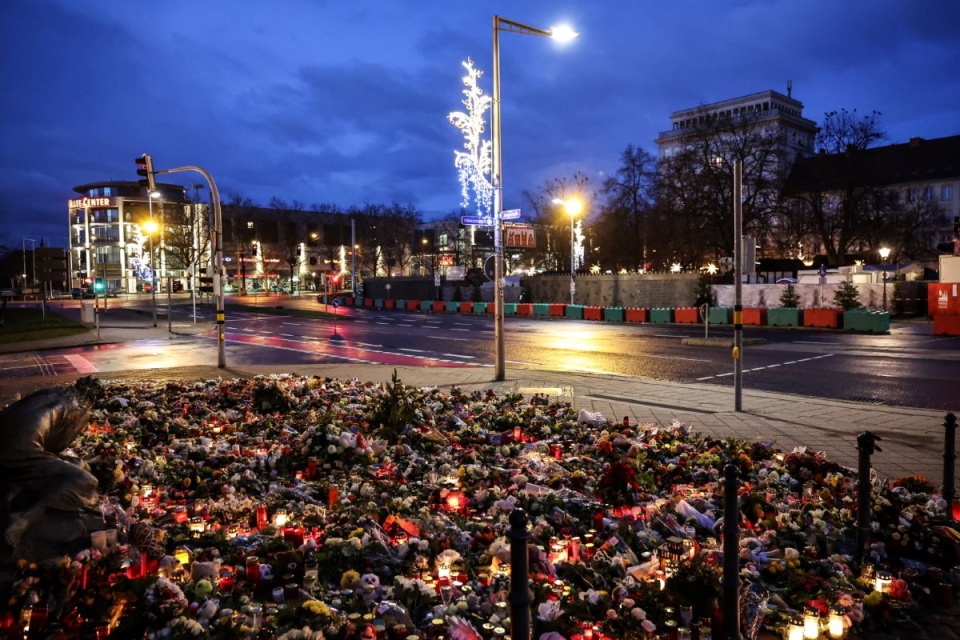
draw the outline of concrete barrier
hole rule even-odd
[[[505,316],[511,315],[517,315],[517,303],[503,303],[503,312]]]
[[[805,309],[803,316],[803,326],[809,327],[832,328],[840,328],[842,325],[843,312],[841,309],[829,308],[817,308],[815,309]]]
[[[517,315],[522,316],[532,316],[534,313],[534,305],[531,303],[516,303],[516,311]]]
[[[472,310],[474,314],[486,314],[488,305],[493,306],[492,304],[485,302],[474,302]]]
[[[558,303],[554,303],[549,305],[549,317],[565,317],[566,313],[566,304]]]
[[[698,307],[683,307],[672,310],[674,311],[674,322],[679,323],[696,323],[700,322],[699,311]]]
[[[889,332],[890,324],[890,318],[889,313],[883,312],[864,310],[850,310],[843,313],[843,327],[847,330],[860,331],[874,333],[885,333]]]
[[[460,313],[465,314],[469,314],[473,313],[474,305],[475,303],[471,301],[465,301],[460,303],[459,309]]]
[[[753,307],[751,308],[742,308],[742,324],[746,325],[761,326],[767,326],[767,314],[768,310],[764,307]]]
[[[709,310],[708,319],[710,324],[732,324],[732,308],[726,307],[711,307]]]
[[[565,317],[572,319],[583,319],[584,315],[584,307],[581,305],[566,305],[565,310]]]
[[[799,308],[791,307],[776,307],[767,309],[767,326],[802,326],[804,314],[804,310]]]
[[[533,303],[532,306],[533,311],[533,315],[539,317],[546,317],[550,316],[550,309],[551,305],[547,303]]]
[[[445,305],[445,311],[449,313],[455,313],[459,312],[459,308],[462,303],[455,301],[448,301]]]
[[[670,308],[653,308],[649,310],[650,323],[672,323],[674,320],[674,309]]]
[[[644,323],[649,322],[649,309],[645,308],[627,308],[625,311],[625,322]]]
[[[624,308],[620,307],[607,307],[603,309],[603,317],[604,321],[617,322],[625,322],[625,317]]]

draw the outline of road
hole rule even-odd
[[[746,346],[743,353],[743,387],[810,396],[957,411],[958,402],[957,381],[960,377],[960,338],[932,336],[929,322],[897,323],[889,335],[867,335],[836,332],[746,327],[744,337],[763,337],[765,344]],[[252,310],[227,314],[226,336],[228,360],[234,364],[280,364],[353,362],[454,367],[493,367],[493,324],[491,316],[340,309],[336,319],[273,315]],[[730,349],[683,345],[682,338],[704,336],[703,326],[624,324],[544,318],[506,317],[505,322],[506,365],[562,371],[574,371],[733,386],[733,365]],[[215,333],[210,332],[174,341],[157,339],[0,356],[0,377],[172,367],[195,363],[199,351],[215,352]],[[187,321],[191,313],[189,305],[174,305],[174,319]],[[323,309],[314,300],[284,302],[284,306]],[[730,327],[710,327],[710,337],[733,336]],[[210,305],[198,307],[202,319],[210,320]]]

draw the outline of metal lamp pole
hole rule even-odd
[[[157,313],[156,290],[156,277],[154,253],[153,233],[157,230],[158,226],[156,222],[152,219],[152,196],[149,196],[151,204],[150,220],[143,225],[148,234],[150,262],[151,284],[151,295],[153,322],[153,326],[157,328]]]
[[[495,362],[495,381],[505,381],[504,326],[502,224],[501,216],[503,201],[502,176],[502,149],[499,44],[499,34],[500,30],[529,35],[553,38],[564,41],[574,38],[579,34],[568,28],[552,28],[548,31],[535,28],[494,15],[493,20],[493,87],[491,117],[492,155],[492,181],[494,190],[493,205],[494,249],[494,296],[495,312],[494,316]]]
[[[887,281],[888,277],[885,267],[883,270],[883,309],[885,313],[887,310]],[[891,251],[889,247],[881,247],[879,251],[882,263],[886,264]]]

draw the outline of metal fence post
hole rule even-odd
[[[948,515],[952,516],[953,501],[956,495],[955,482],[956,440],[957,419],[955,414],[951,413],[946,413],[943,425],[945,430],[945,442],[943,454],[944,465],[943,470],[943,478],[942,497],[946,500]]]
[[[532,597],[528,586],[529,574],[528,543],[530,533],[527,528],[528,519],[524,509],[516,509],[510,513],[510,528],[507,534],[511,541],[510,545],[511,559],[511,584],[508,600],[510,604],[511,634],[511,640],[530,640],[532,632],[530,607],[532,602]]]
[[[871,515],[872,509],[870,476],[871,466],[870,458],[874,451],[883,451],[875,443],[881,440],[880,436],[868,431],[863,431],[857,437],[857,449],[859,450],[858,465],[857,494],[857,561],[862,563],[868,554],[871,536]]]
[[[729,463],[724,468],[724,501],[723,544],[722,603],[724,640],[737,640],[740,636],[739,569],[739,503],[738,499],[739,479],[736,465]]]

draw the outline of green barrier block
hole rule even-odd
[[[548,317],[549,313],[550,305],[547,303],[533,303],[533,310],[534,316],[539,316]]]
[[[375,299],[374,304],[375,308],[378,309],[383,309],[385,303],[384,299]]]
[[[503,303],[504,312],[503,310],[504,315],[517,315],[517,303]]]
[[[843,328],[849,330],[876,333],[884,333],[889,331],[890,319],[889,313],[864,310],[852,310],[844,312],[843,318]]]
[[[433,301],[428,300],[424,300],[420,302],[419,310],[423,312],[431,312],[433,307]]]
[[[720,307],[710,307],[708,318],[710,324],[732,324],[732,308]]]
[[[395,309],[401,311],[405,311],[406,309],[406,300],[404,299],[397,299]]]
[[[566,305],[565,313],[565,317],[573,319],[583,319],[583,305]]]
[[[603,317],[604,321],[623,322],[625,318],[625,310],[621,307],[608,307],[603,309]]]
[[[650,323],[673,323],[673,314],[674,310],[671,308],[654,308],[650,310]]]
[[[767,309],[767,322],[768,326],[801,326],[803,318],[803,310],[799,308],[785,307],[776,307]]]
[[[448,301],[445,307],[445,311],[451,313],[455,313],[459,312],[460,302],[454,301]]]
[[[473,308],[473,314],[486,314],[487,310],[488,302],[475,302]]]

